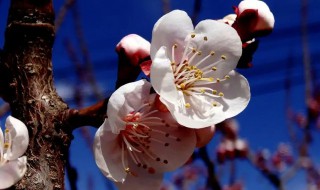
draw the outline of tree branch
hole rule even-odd
[[[70,132],[76,128],[84,126],[92,126],[97,128],[100,127],[106,117],[106,113],[108,101],[110,99],[105,99],[91,106],[81,109],[71,109],[64,112],[63,117],[64,122],[68,124],[71,128],[69,128]]]

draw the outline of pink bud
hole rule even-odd
[[[240,3],[238,7],[239,14],[241,14],[246,10],[250,9],[257,10],[258,14],[258,20],[254,28],[252,28],[256,31],[268,30],[272,30],[273,29],[275,20],[273,14],[270,10],[268,6],[265,2],[258,0],[245,0],[241,2]]]
[[[116,49],[117,54],[118,52],[118,75],[116,87],[118,88],[124,84],[134,81],[138,76],[140,73],[142,69],[141,64],[145,67],[146,63],[147,63],[151,62],[150,55],[150,43],[146,40],[138,35],[134,34],[130,34],[121,39],[121,41],[117,44]]]
[[[121,41],[117,44],[116,49],[116,50],[119,54],[119,52],[123,52],[124,56],[126,56],[129,60],[131,65],[139,65],[143,60],[149,56],[150,56],[150,43],[146,40],[140,36],[136,34],[130,34],[121,39]]]
[[[265,2],[258,0],[242,0],[236,9],[237,16],[237,20],[246,20],[250,22],[250,23],[241,22],[241,23],[245,23],[247,27],[249,26],[248,30],[247,32],[252,34],[255,35],[251,37],[259,36],[263,36],[268,34],[273,30],[275,21],[273,14],[270,10],[268,6]],[[246,39],[249,40],[251,39]]]

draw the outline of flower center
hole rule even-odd
[[[122,154],[122,161],[124,170],[129,174],[136,176],[136,173],[130,170],[130,169],[125,163],[125,151],[127,151],[133,161],[137,166],[147,170],[148,173],[152,174],[156,172],[150,161],[156,161],[157,163],[168,164],[168,160],[161,158],[161,155],[157,155],[152,148],[152,144],[155,143],[161,144],[165,148],[169,147],[170,143],[168,141],[174,139],[176,142],[182,140],[164,131],[156,129],[155,127],[164,129],[171,126],[159,117],[154,116],[154,113],[158,112],[158,110],[150,110],[151,104],[144,104],[142,109],[130,113],[125,116],[124,121],[126,122],[126,126],[124,130],[120,131],[121,138]],[[159,139],[159,136],[164,137]]]
[[[210,59],[214,58],[216,55],[215,51],[211,51],[208,55],[203,55],[201,48],[209,39],[205,36],[204,36],[198,48],[192,47],[191,42],[196,38],[197,38],[196,34],[191,34],[184,48],[182,56],[180,62],[176,62],[175,57],[175,49],[179,48],[177,44],[172,45],[172,55],[171,64],[173,71],[177,90],[182,91],[184,95],[191,96],[198,95],[202,95],[216,98],[225,96],[223,92],[219,92],[209,86],[212,84],[221,82],[231,78],[227,75],[223,78],[215,78],[214,73],[218,71],[217,65],[222,63],[227,59],[226,55],[220,55],[220,59],[213,61],[210,64]],[[219,106],[218,102],[212,102],[212,106]],[[190,104],[186,102],[185,107],[189,109]],[[204,63],[209,63],[208,65],[204,65]],[[201,36],[198,37],[201,38]]]

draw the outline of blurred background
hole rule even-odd
[[[320,72],[320,0],[299,0],[283,1],[269,0],[265,1],[275,16],[275,29],[269,36],[260,39],[259,47],[254,56],[252,68],[237,70],[248,79],[251,88],[252,98],[247,109],[234,119],[224,123],[206,149],[206,153],[214,164],[215,174],[222,188],[226,190],[269,190],[273,189],[302,190],[320,190],[320,132],[320,122],[319,118],[320,106],[319,78]],[[204,19],[219,19],[233,12],[232,6],[237,6],[240,1],[230,0],[121,0],[113,1],[55,0],[54,4],[56,13],[56,23],[57,31],[53,54],[54,80],[58,92],[71,107],[77,108],[90,105],[110,95],[114,91],[117,71],[117,55],[115,51],[115,47],[122,37],[132,33],[138,34],[150,41],[153,25],[162,15],[171,10],[178,9],[186,11],[196,23]],[[101,173],[96,166],[91,149],[92,140],[96,129],[88,126],[75,130],[70,152],[69,174],[78,178],[67,184],[67,189],[91,190],[114,189],[113,185]],[[166,175],[163,189],[205,189],[208,172],[206,163],[201,159],[195,156],[186,167],[182,168],[177,171]],[[226,132],[229,127],[236,137],[247,143],[248,147],[244,156],[236,154],[234,149],[223,146],[230,132]],[[0,47],[3,46],[7,15],[9,6],[9,0],[0,0]],[[1,101],[1,108],[4,109],[6,105]]]

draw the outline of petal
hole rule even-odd
[[[113,133],[118,133],[125,128],[124,124],[123,119],[126,115],[132,111],[139,109],[141,105],[145,104],[145,100],[148,100],[149,92],[150,92],[151,84],[145,80],[138,80],[140,81],[133,82],[122,86],[112,94],[109,100],[107,113],[110,126]]]
[[[159,49],[162,46],[166,46],[167,48],[171,48],[174,44],[183,45],[185,39],[188,34],[192,32],[194,28],[192,22],[190,18],[187,14],[186,12],[179,10],[174,10],[163,16],[158,20],[154,26],[152,36],[150,55],[152,60],[154,59],[156,53]],[[169,53],[169,57],[171,57],[171,50]]]
[[[174,82],[174,77],[171,65],[171,61],[168,58],[166,53],[166,47],[162,46],[156,54],[152,64],[151,67],[151,71],[150,75],[151,83],[154,89],[160,96],[168,101],[173,102],[177,101],[179,97],[178,92],[176,89],[176,86]]]
[[[103,174],[108,178],[116,182],[122,182],[124,181],[126,177],[126,173],[123,167],[122,161],[121,148],[119,144],[119,142],[118,135],[114,134],[111,132],[106,130],[105,131],[103,127],[100,127],[95,134],[93,146],[95,160],[97,165]]]
[[[250,100],[251,95],[250,92],[250,88],[248,82],[245,77],[234,71],[232,71],[228,74],[230,77],[230,79],[215,85],[214,89],[218,89],[216,91],[223,92],[224,96],[221,98],[216,99],[217,101],[223,105],[223,110],[225,118],[230,118],[238,114],[244,110],[247,106]]]
[[[223,77],[236,67],[237,64],[242,52],[242,43],[240,38],[235,29],[228,25],[224,23],[218,21],[212,20],[204,20],[197,25],[195,29],[196,36],[194,40],[195,46],[201,51],[201,55],[196,57],[192,63],[197,63],[201,61],[205,57],[209,55],[213,51],[215,54],[201,63],[199,67],[201,69],[210,65],[214,64],[217,69],[216,71],[212,71],[206,75],[209,77],[219,78]],[[206,36],[207,41],[203,40]]]
[[[160,173],[174,170],[183,165],[191,156],[194,150],[196,143],[196,138],[195,131],[192,129],[186,128],[178,125],[173,119],[169,113],[158,113],[160,117],[164,119],[168,125],[165,127],[162,125],[159,126],[155,125],[152,126],[152,130],[150,133],[151,139],[150,148],[147,150],[150,150],[158,160],[153,159],[149,156],[145,156],[146,163],[152,167],[156,173]],[[172,121],[170,123],[170,117]],[[155,138],[157,140],[151,140]]]
[[[8,128],[11,138],[11,151],[4,152],[4,156],[6,160],[14,160],[20,157],[24,154],[27,149],[29,143],[29,139],[28,130],[25,124],[21,121],[11,116],[8,116],[5,125],[7,130]]]
[[[126,180],[122,183],[116,183],[116,187],[117,186],[119,190],[131,190],[135,189],[144,190],[156,189],[160,189],[161,183],[162,185],[163,174],[159,173],[150,174],[146,172],[145,173],[145,169],[138,167],[132,162],[130,162],[130,168],[135,171],[135,175],[137,176],[129,175],[128,174]]]
[[[178,103],[180,102],[173,103],[169,102],[164,99],[160,97],[160,99],[167,107],[172,115],[177,121],[179,124],[189,128],[193,128],[198,129],[202,128],[207,127],[220,122],[224,120],[225,119],[223,111],[222,112],[223,107],[221,106],[214,107],[207,99],[206,97],[198,96],[186,96],[186,102],[190,103],[190,108],[186,108],[184,103]]]
[[[3,132],[0,126],[0,161],[1,163],[1,158],[3,154],[4,143],[4,139]]]
[[[0,189],[5,189],[13,185],[19,181],[24,175],[27,169],[26,163],[27,165],[27,160],[26,155],[15,160],[12,160],[8,162],[1,166],[0,167]]]
[[[200,148],[206,145],[210,142],[213,137],[215,133],[215,125],[212,125],[212,126],[204,128],[198,129],[195,130],[196,135],[197,139],[197,142],[196,147],[199,148]]]

